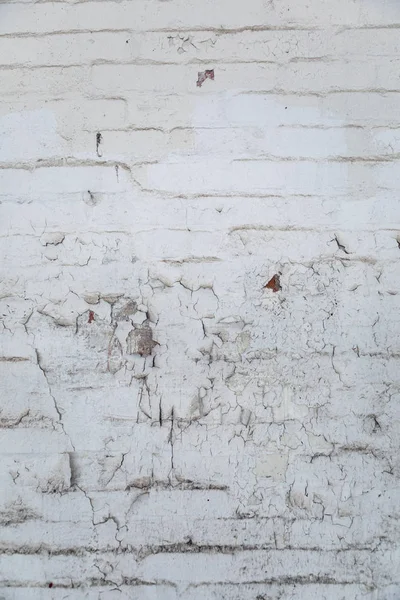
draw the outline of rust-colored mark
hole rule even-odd
[[[206,70],[198,73],[197,87],[201,87],[205,80],[207,79],[214,80],[214,70],[212,69],[210,70]]]
[[[89,312],[88,322],[89,324],[92,323],[95,319],[94,313],[91,309]]]
[[[280,276],[276,273],[268,282],[264,287],[268,289],[272,289],[274,291],[272,292],[277,292],[281,290],[282,289],[280,283]]]

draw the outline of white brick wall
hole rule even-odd
[[[0,325],[0,599],[8,600],[396,600],[400,598],[399,506],[400,294],[400,5],[398,0],[150,0],[24,1],[0,2]],[[197,86],[199,72],[214,69],[214,76]]]

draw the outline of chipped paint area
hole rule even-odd
[[[398,556],[400,333],[398,299],[400,291],[399,132],[400,124],[398,63],[400,8],[395,0],[296,0],[198,3],[151,0],[40,2],[0,2],[0,326],[0,484],[0,600],[398,600],[400,596]]]
[[[206,80],[207,79],[214,80],[214,71],[213,69],[209,69],[204,71],[198,72],[198,78],[196,83],[197,87],[201,87],[202,85]]]

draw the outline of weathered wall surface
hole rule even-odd
[[[400,7],[397,0],[221,0],[202,2],[183,0],[78,1],[0,3],[0,230],[1,264],[0,595],[4,600],[322,600],[399,600],[399,498],[400,215],[398,201],[400,186]]]

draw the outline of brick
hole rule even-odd
[[[195,583],[205,582],[226,582],[239,583],[274,580],[279,582],[284,573],[285,567],[280,560],[280,551],[274,551],[268,552],[258,551],[253,553],[243,552],[235,555],[227,554],[221,556],[218,570],[210,568],[214,559],[212,555],[200,555],[182,556],[178,554],[170,554],[166,556],[158,555],[146,559],[141,566],[140,572],[149,577],[154,577],[157,569],[157,577],[167,577],[170,581],[183,582],[187,581],[187,573],[194,573],[193,578]],[[359,565],[358,569],[351,566],[354,556],[353,551],[340,553],[333,564],[329,553],[319,553],[296,551],[288,551],[287,556],[291,558],[293,563],[292,576],[300,576],[310,579],[314,577],[322,579],[332,577],[338,568],[344,567],[347,573],[346,582],[351,581],[355,583],[367,583],[371,580],[365,570],[369,565],[368,553],[364,552],[358,554]],[[248,564],[251,556],[251,566]]]
[[[198,156],[237,157],[243,157],[264,158],[268,156],[283,158],[297,157],[318,159],[323,158],[331,158],[359,157],[368,158],[389,157],[397,153],[398,145],[398,138],[396,132],[390,129],[380,129],[374,135],[362,129],[345,128],[340,126],[324,129],[280,126],[267,128],[219,128],[215,130],[209,128],[178,130],[171,132],[171,138],[168,144],[172,151]]]
[[[9,231],[10,221],[14,224],[14,230],[16,234],[30,234],[33,222],[35,227],[42,228],[46,224],[48,231],[59,232],[60,219],[63,225],[63,233],[87,233],[85,222],[90,214],[92,232],[113,231],[140,231],[150,227],[158,228],[175,227],[183,230],[186,226],[186,209],[180,200],[166,203],[162,197],[143,194],[132,204],[125,207],[123,203],[124,193],[107,196],[99,194],[101,201],[96,205],[96,212],[92,210],[84,200],[88,197],[80,193],[64,195],[55,193],[48,195],[47,199],[37,198],[35,202],[21,205],[11,201],[3,204],[3,217],[0,224],[3,233]],[[145,209],[150,205],[154,208],[155,218]]]
[[[123,62],[129,60],[132,55],[132,47],[126,43],[127,33],[91,33],[52,35],[41,37],[0,38],[0,49],[1,57],[0,62],[2,66],[10,65],[45,66],[89,64],[94,61],[101,60],[119,61]],[[82,47],[86,49],[82,53]]]
[[[272,600],[278,599],[283,593],[289,600],[310,600],[323,594],[327,600],[336,600],[338,592],[340,593],[344,600],[360,600],[364,598],[371,600],[375,591],[369,591],[368,586],[348,584],[344,585],[336,584],[305,584],[300,585],[296,584],[292,585],[266,584],[224,584],[215,585],[205,584],[197,586],[190,586],[188,599],[193,600],[200,600],[206,593],[211,600],[216,600],[220,598],[236,600],[239,600],[245,596],[255,597],[265,595]]]
[[[95,203],[97,193],[116,192],[126,191],[129,186],[129,179],[123,168],[119,168],[118,177],[114,166],[83,166],[57,167],[44,167],[33,170],[22,169],[18,170],[10,169],[3,169],[0,174],[1,196],[17,196],[22,197],[30,194],[40,198],[46,194],[51,193],[56,180],[58,192],[67,194],[79,192],[90,203]],[[14,186],[17,178],[19,182],[18,189]],[[93,194],[92,198],[89,191]]]
[[[13,482],[17,489],[21,487],[31,489],[45,493],[60,493],[69,489],[71,475],[69,457],[67,453],[62,454],[45,456],[38,454],[32,458],[25,455],[21,455],[11,458],[2,459],[0,469],[2,479],[7,480],[8,476],[12,476]]]
[[[221,195],[232,194],[240,196],[246,193],[253,195],[279,195],[284,193],[304,195],[323,194],[327,196],[338,196],[351,192],[357,197],[360,192],[364,197],[368,189],[387,189],[396,190],[398,186],[395,176],[396,170],[395,165],[378,165],[371,163],[317,163],[310,161],[299,162],[293,161],[287,163],[264,160],[242,160],[238,159],[234,162],[213,159],[186,163],[183,168],[182,163],[158,163],[134,168],[135,176],[144,189],[177,194],[200,194]],[[389,179],[391,173],[394,177]]]
[[[102,94],[120,93],[124,91],[132,91],[162,93],[201,93],[206,94],[238,89],[273,90],[277,76],[277,69],[275,65],[253,64],[244,69],[236,65],[225,65],[220,67],[218,74],[214,81],[208,81],[199,91],[196,85],[199,68],[194,65],[190,66],[169,65],[163,66],[154,65],[150,66],[138,65],[104,65],[94,65],[91,70],[93,93]]]
[[[61,98],[72,97],[77,89],[84,91],[87,86],[87,73],[85,68],[81,67],[70,67],[66,68],[52,67],[45,67],[37,69],[21,68],[9,68],[0,69],[0,82],[4,90],[4,97],[21,97],[21,94],[28,96],[41,97]]]

